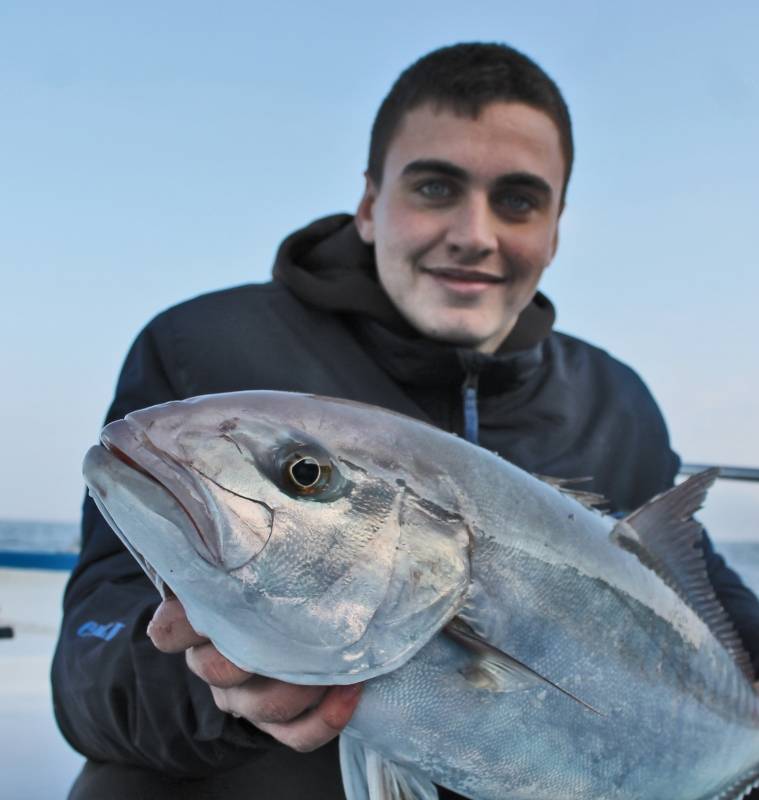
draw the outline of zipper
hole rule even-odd
[[[479,425],[478,402],[478,394],[477,396],[479,373],[471,370],[471,365],[469,364],[462,387],[463,411],[463,420],[464,438],[468,441],[474,444],[478,444]]]

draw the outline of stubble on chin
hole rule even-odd
[[[474,349],[481,349],[485,352],[493,352],[503,340],[507,334],[500,335],[498,330],[484,330],[474,325],[466,319],[456,320],[447,319],[433,320],[421,318],[415,318],[404,314],[408,322],[423,336],[437,342],[463,348]]]

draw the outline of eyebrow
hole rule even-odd
[[[448,161],[436,159],[420,159],[409,162],[401,173],[403,177],[423,173],[434,173],[465,181],[470,177],[467,171],[460,167]],[[553,193],[550,184],[538,175],[527,172],[515,172],[505,174],[498,177],[495,182],[496,186],[500,188],[508,186],[519,186],[532,189],[550,197]]]
[[[432,172],[463,180],[468,179],[468,174],[465,170],[450,162],[436,159],[419,159],[410,162],[405,166],[402,172],[403,176]]]

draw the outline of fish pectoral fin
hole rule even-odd
[[[455,617],[444,629],[445,633],[460,645],[469,650],[473,656],[472,664],[460,672],[470,684],[476,688],[497,692],[509,692],[518,691],[537,686],[550,686],[599,716],[603,714],[570,692],[535,671],[522,662],[495,647],[481,637],[462,619]]]
[[[512,692],[530,688],[540,684],[543,680],[531,672],[525,670],[523,666],[511,659],[482,657],[478,656],[471,664],[459,671],[473,687],[496,692]]]
[[[438,800],[437,788],[427,777],[403,765],[390,761],[352,736],[342,734],[339,741],[341,773],[347,800]]]

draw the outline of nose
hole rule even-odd
[[[446,236],[446,244],[449,254],[457,263],[468,264],[479,263],[497,249],[496,222],[486,196],[473,195],[453,210]]]

